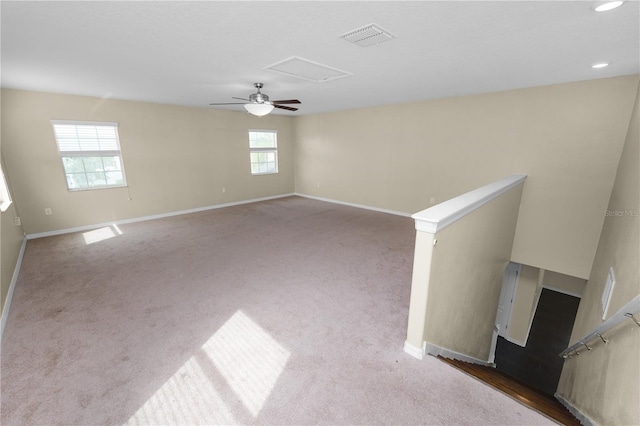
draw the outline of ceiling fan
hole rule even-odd
[[[299,108],[290,107],[283,104],[298,104],[302,103],[298,99],[282,100],[270,100],[268,95],[261,93],[262,83],[254,83],[254,86],[257,90],[257,92],[250,95],[248,99],[236,97],[231,97],[234,99],[242,100],[247,102],[217,103],[212,103],[208,105],[226,105],[243,104],[246,110],[250,113],[257,116],[263,116],[268,114],[275,108],[277,108],[292,111],[297,111]]]

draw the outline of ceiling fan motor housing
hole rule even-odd
[[[258,92],[249,96],[249,101],[252,103],[268,103],[269,99],[268,95],[263,94],[258,91]]]

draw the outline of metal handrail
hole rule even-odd
[[[636,297],[626,304],[598,327],[574,344],[570,346],[559,354],[560,357],[567,359],[580,354],[579,349],[583,347],[590,351],[594,348],[588,345],[593,341],[600,339],[605,345],[609,342],[604,336],[604,334],[626,320],[631,318],[640,328],[640,323],[636,317],[634,316],[640,312],[640,295],[637,295]]]

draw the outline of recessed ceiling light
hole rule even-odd
[[[596,63],[592,65],[592,68],[597,69],[606,67],[610,64],[607,62],[602,62],[600,63]]]
[[[611,10],[616,8],[620,6],[625,2],[621,1],[610,1],[598,5],[593,9],[597,12],[602,12]]]

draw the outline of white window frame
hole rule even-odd
[[[248,133],[249,141],[249,147],[250,153],[249,157],[250,163],[250,168],[251,174],[255,176],[259,175],[278,174],[278,163],[277,140],[277,130],[254,129],[250,129]],[[253,164],[267,164],[271,162],[258,162],[254,161],[254,154],[259,154],[261,153],[267,153],[265,154],[273,153],[275,158],[274,164],[275,170],[262,171],[258,171],[254,172]],[[274,147],[252,147],[252,133],[269,133],[274,135]]]
[[[117,122],[98,122],[82,121],[60,120],[51,120],[55,138],[62,165],[65,181],[68,191],[80,191],[123,187],[127,186],[126,178],[120,145]],[[121,183],[88,186],[70,187],[68,175],[73,174],[66,170],[64,160],[65,157],[77,158],[118,157],[122,179]],[[112,149],[102,149],[100,146],[100,139],[98,135],[95,139],[85,139],[85,143],[84,148],[82,140],[78,137],[78,150],[62,150],[56,129],[56,125],[72,126],[109,127],[115,129],[115,146],[108,146]],[[86,182],[89,182],[88,175],[92,172],[85,171]],[[97,144],[98,149],[90,149],[92,144]],[[107,170],[101,170],[105,175],[105,183],[107,176]]]
[[[9,207],[12,203],[11,197],[7,182],[2,169],[2,165],[0,163],[0,212],[6,212]]]

